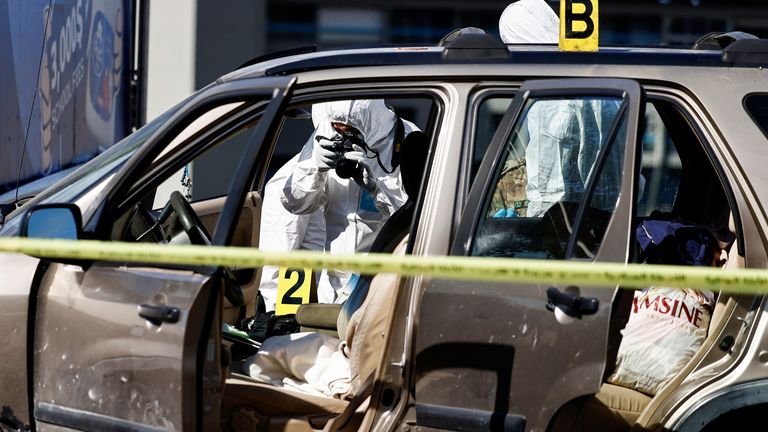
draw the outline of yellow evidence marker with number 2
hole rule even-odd
[[[598,51],[599,37],[598,0],[560,0],[560,26],[559,49],[562,51]]]
[[[279,272],[275,313],[277,315],[295,314],[299,306],[310,302],[311,290],[312,268],[292,268],[280,267]]]

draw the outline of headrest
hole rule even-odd
[[[404,189],[408,196],[414,199],[418,194],[427,160],[428,148],[427,137],[422,131],[413,131],[406,136],[403,141],[401,155],[400,171]]]
[[[726,248],[733,240],[733,235],[727,228],[713,229],[678,220],[645,220],[638,227],[636,231],[637,239],[642,252],[643,262],[651,264],[659,264],[711,266],[715,252]]]

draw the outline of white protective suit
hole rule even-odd
[[[303,147],[299,160],[283,187],[282,202],[286,209],[295,214],[308,214],[324,207],[325,221],[325,250],[334,253],[368,252],[382,224],[406,201],[407,196],[402,186],[399,169],[391,167],[391,160],[396,131],[396,115],[387,108],[383,100],[344,100],[313,105],[312,115],[316,130]],[[362,134],[368,147],[378,153],[378,161],[372,151],[365,151],[364,162],[370,168],[375,187],[372,193],[365,192],[351,179],[341,179],[333,168],[324,172],[318,165],[315,155],[316,136],[331,137],[335,135],[331,122],[345,123],[358,129]],[[336,270],[323,270],[318,283],[318,302],[323,303],[342,303],[350,293],[343,290],[350,273]],[[403,120],[405,135],[417,129],[412,123]]]
[[[508,44],[521,43],[558,43],[559,29],[559,19],[550,6],[543,0],[520,0],[509,5],[503,12],[499,21],[499,30],[502,41]]]
[[[618,103],[604,100],[564,99],[563,100],[539,101],[532,106],[526,117],[529,140],[525,149],[525,158],[527,173],[526,198],[528,202],[527,217],[542,216],[554,203],[561,200],[579,201],[584,191],[598,152],[603,145],[618,108]],[[559,33],[559,18],[544,0],[520,0],[509,5],[502,14],[499,23],[500,36],[506,44],[558,43]],[[621,151],[611,152],[589,206],[606,210],[613,209],[620,189],[618,182],[621,175]]]
[[[585,99],[564,100],[558,101],[539,101],[532,106],[527,117],[527,127],[530,139],[526,148],[526,163],[528,179],[526,187],[526,197],[529,201],[527,213],[529,217],[541,216],[555,203],[562,200],[576,202],[581,200],[600,149],[606,144],[607,136],[618,111],[619,104],[613,100]],[[589,206],[607,211],[613,210],[620,190],[622,145],[618,143],[617,148],[609,154],[590,202]]]
[[[264,190],[260,229],[259,248],[266,251],[285,252],[298,249],[321,251],[325,246],[325,221],[322,208],[310,214],[298,215],[287,211],[281,203],[282,190],[286,180],[291,174],[299,158],[298,153],[280,168],[266,184]],[[275,309],[279,269],[275,266],[263,266],[259,290],[263,297],[267,312]]]

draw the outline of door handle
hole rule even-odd
[[[158,326],[164,322],[175,323],[179,321],[180,311],[178,308],[169,306],[155,306],[146,304],[138,305],[138,315],[155,325]]]
[[[553,311],[558,308],[567,315],[574,318],[581,319],[583,315],[591,315],[597,312],[599,305],[599,301],[595,298],[587,297],[583,297],[576,295],[561,292],[556,287],[551,287],[547,289],[547,298],[548,302],[546,306],[548,310]],[[577,287],[568,287],[567,290],[577,290]]]

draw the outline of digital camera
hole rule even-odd
[[[320,136],[315,137],[317,141],[326,140],[332,142],[334,145],[333,150],[341,154],[344,154],[348,152],[354,151],[353,142],[349,138],[337,133],[331,138]],[[355,173],[357,166],[357,162],[355,161],[342,158],[334,169],[339,177],[345,179],[351,178]]]

